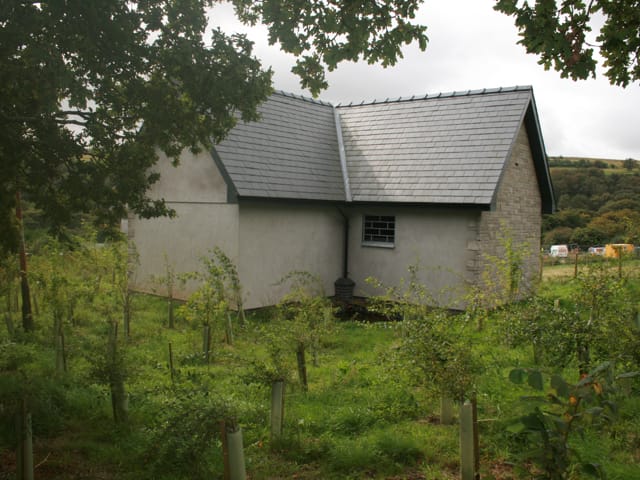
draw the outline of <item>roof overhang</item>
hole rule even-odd
[[[552,182],[548,164],[548,159],[542,135],[534,98],[532,91],[531,96],[531,100],[527,108],[524,118],[524,123],[528,136],[535,169],[540,191],[542,204],[542,213],[548,214],[556,211],[555,200]]]

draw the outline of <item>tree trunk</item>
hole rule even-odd
[[[125,338],[129,340],[131,330],[130,325],[131,320],[132,304],[131,292],[128,290],[128,286],[125,286],[126,290],[123,293],[123,322],[125,333]]]
[[[238,305],[238,317],[239,321],[242,326],[246,325],[246,318],[242,303],[240,302]]]
[[[24,231],[23,217],[21,205],[21,199],[20,192],[16,192],[16,216],[20,232],[20,243],[19,248],[20,270],[21,290],[22,300],[22,321],[23,329],[27,332],[33,331],[35,327],[33,319],[31,304],[30,290],[27,272],[27,261],[25,240]]]
[[[175,328],[175,320],[174,309],[173,298],[171,293],[169,293],[168,302],[168,326],[171,330]]]
[[[61,332],[56,335],[56,371],[61,372],[66,372],[67,370],[66,354],[65,349],[64,336],[62,332]]]
[[[113,372],[110,386],[113,414],[115,423],[120,424],[126,424],[128,421],[128,400],[123,379],[119,372]]]
[[[584,375],[589,373],[590,369],[590,349],[588,343],[579,341],[577,347],[577,351],[579,370],[580,375]]]
[[[205,325],[203,328],[203,354],[206,365],[210,363],[210,356],[211,336],[210,325]]]
[[[172,384],[174,383],[174,365],[173,358],[172,345],[170,341],[168,345],[169,347],[169,360],[170,376]]]
[[[113,416],[115,423],[124,424],[128,422],[128,401],[124,381],[124,376],[118,359],[117,346],[117,323],[113,322],[109,341],[110,355],[110,364],[109,379]]]

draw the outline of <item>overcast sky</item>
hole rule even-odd
[[[545,70],[537,62],[537,57],[525,53],[524,47],[517,45],[518,38],[513,19],[493,10],[494,0],[426,0],[416,20],[428,27],[429,44],[425,53],[413,46],[404,48],[404,57],[396,66],[385,69],[374,65],[346,63],[339,65],[338,70],[328,75],[329,87],[319,98],[333,103],[377,100],[423,94],[520,85],[529,85],[533,87],[547,153],[552,156],[578,156],[615,159],[640,158],[640,87],[637,83],[626,88],[612,86],[600,71],[596,79],[576,82],[561,78],[558,72]],[[245,32],[255,43],[255,53],[265,66],[271,66],[274,71],[274,88],[307,96],[311,94],[300,89],[298,78],[289,72],[296,59],[279,51],[277,45],[269,47],[265,27],[245,27],[236,22],[231,8],[224,4],[216,7],[212,13],[212,23],[221,26],[226,32]]]

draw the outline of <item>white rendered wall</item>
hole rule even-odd
[[[166,157],[161,157],[156,168],[161,176],[150,192],[150,198],[164,198],[170,208],[176,211],[176,218],[139,219],[130,217],[128,226],[129,236],[133,240],[139,256],[139,262],[131,286],[139,291],[165,293],[163,289],[153,282],[153,278],[165,275],[165,254],[176,273],[191,272],[201,268],[201,258],[217,245],[234,261],[238,260],[238,205],[227,203],[227,187],[210,154],[206,152],[195,155],[184,151],[178,168],[174,168]],[[191,290],[189,286],[181,290],[176,286],[175,296],[185,298]]]
[[[285,286],[274,285],[291,271],[304,271],[321,277],[326,295],[334,295],[334,281],[341,275],[343,240],[343,219],[335,206],[309,203],[244,201],[240,207],[239,236],[239,275],[243,288],[246,308],[277,304],[288,290]]]
[[[447,307],[458,307],[467,290],[466,282],[473,279],[473,271],[469,269],[474,263],[477,253],[477,232],[480,212],[472,210],[434,209],[426,207],[362,207],[351,209],[349,275],[356,283],[356,295],[369,296],[385,293],[366,283],[366,277],[373,277],[381,281],[386,286],[399,286],[410,279],[409,266],[418,266],[418,279],[425,287],[430,297],[424,302]],[[369,215],[395,215],[395,243],[393,248],[366,246],[362,244],[362,216]]]

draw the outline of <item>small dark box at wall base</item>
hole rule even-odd
[[[355,282],[349,278],[341,277],[334,282],[335,291],[335,295],[336,299],[345,301],[352,300],[355,286]]]

